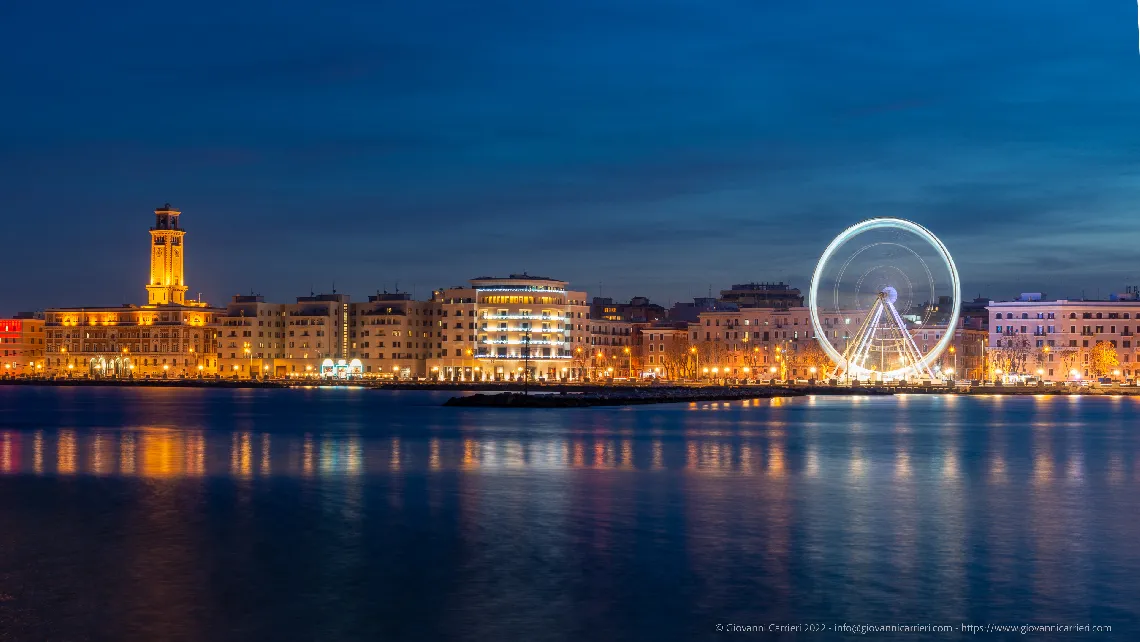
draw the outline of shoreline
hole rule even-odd
[[[527,389],[536,396],[593,395],[615,399],[632,399],[628,403],[652,403],[640,400],[668,392],[696,400],[711,400],[710,395],[725,395],[722,399],[785,397],[812,395],[897,395],[904,394],[986,396],[1140,396],[1140,387],[1013,386],[1007,385],[965,387],[937,386],[852,386],[808,385],[612,385],[588,384],[530,384]],[[259,381],[223,379],[62,379],[0,378],[0,386],[91,387],[246,389],[336,388],[340,387],[384,391],[398,390],[443,391],[481,393],[522,393],[523,385],[518,383],[382,382],[367,381],[351,382],[332,382],[316,380],[281,380]]]

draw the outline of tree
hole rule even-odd
[[[695,355],[690,352],[691,345],[687,337],[677,337],[667,345],[664,353],[661,353],[660,358],[667,378],[672,379],[690,378],[694,376],[695,368]]]
[[[587,376],[591,352],[587,351],[582,347],[577,347],[572,354],[571,366],[576,372],[579,381],[584,380]]]
[[[1102,340],[1097,342],[1091,350],[1090,359],[1090,366],[1095,376],[1102,377],[1112,374],[1115,369],[1119,367],[1119,358],[1115,347],[1111,342]]]
[[[1076,365],[1079,355],[1079,351],[1074,348],[1063,348],[1056,351],[1062,368],[1064,376],[1068,377]]]
[[[727,364],[728,351],[723,341],[704,341],[697,344],[701,372],[697,372],[698,376],[704,376],[704,369],[709,368],[711,377],[711,370],[714,366],[719,369],[724,368]]]
[[[802,368],[810,372],[810,368],[816,368],[816,378],[823,379],[827,377],[828,371],[832,368],[833,364],[830,358],[820,345],[817,340],[808,340],[805,344],[800,346],[798,351],[793,354],[793,364],[797,369]]]
[[[1032,351],[1029,339],[1015,332],[1000,339],[997,346],[991,349],[992,358],[991,363],[995,370],[1000,370],[1006,374],[1015,374],[1023,372],[1025,366]]]

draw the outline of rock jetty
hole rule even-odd
[[[458,407],[533,408],[556,408],[630,405],[786,397],[797,397],[817,394],[870,395],[890,395],[892,392],[870,389],[787,388],[754,387],[653,387],[579,393],[539,394],[528,395],[515,392],[506,392],[491,394],[477,394],[450,398],[444,405]]]

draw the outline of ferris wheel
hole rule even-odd
[[[894,218],[873,218],[851,226],[834,239],[821,256],[813,275],[809,297],[810,318],[818,343],[836,366],[837,375],[862,379],[904,379],[918,376],[935,377],[951,373],[942,371],[937,361],[953,340],[961,302],[959,276],[953,259],[941,241],[925,228],[913,222]]]

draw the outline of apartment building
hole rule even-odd
[[[1093,378],[1103,376],[1120,379],[1133,379],[1139,374],[1140,348],[1136,342],[1136,335],[1140,330],[1140,300],[1097,301],[1061,300],[1020,300],[989,303],[988,349],[992,366],[989,376],[1019,375],[1038,376],[1046,380],[1059,381]],[[1099,343],[1104,343],[1099,360],[1094,351]],[[999,372],[1003,364],[1015,372]]]

